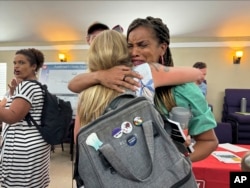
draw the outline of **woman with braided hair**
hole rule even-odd
[[[45,188],[49,186],[49,173],[50,151],[50,145],[45,142],[36,126],[29,126],[27,122],[24,119],[28,112],[40,126],[44,100],[43,93],[39,85],[29,80],[37,80],[36,74],[43,65],[44,61],[44,56],[42,52],[33,48],[29,48],[16,51],[13,63],[14,65],[14,74],[15,78],[22,81],[15,86],[15,91],[7,99],[5,106],[0,106],[0,122],[3,122],[0,160],[0,187],[5,188],[30,188],[34,187],[39,188]]]
[[[172,86],[165,86],[156,88],[156,92],[154,100],[158,110],[167,117],[173,106],[179,106],[187,108],[190,108],[193,116],[189,123],[188,132],[193,138],[195,142],[194,148],[194,152],[190,154],[191,161],[198,161],[207,157],[211,152],[215,150],[218,144],[218,141],[215,135],[213,128],[216,127],[216,122],[207,102],[197,86],[193,82],[180,85]],[[137,19],[132,22],[129,27],[127,33],[128,46],[130,50],[131,57],[134,64],[139,64],[146,60],[146,61],[151,62],[157,60],[157,62],[166,66],[172,66],[174,65],[169,45],[170,43],[169,38],[169,30],[160,18],[147,17],[146,19]],[[165,45],[165,53],[155,57],[154,52],[158,45]],[[153,59],[154,57],[159,59]]]
[[[154,102],[159,112],[168,117],[168,114],[174,106],[179,106],[187,108],[190,108],[193,116],[190,121],[188,127],[188,132],[193,138],[195,142],[194,147],[194,152],[190,154],[190,159],[193,161],[198,161],[207,157],[210,153],[216,149],[218,142],[213,129],[216,127],[216,121],[209,107],[205,98],[197,87],[193,82],[180,85],[159,87],[155,91]],[[169,47],[170,41],[169,31],[168,27],[164,24],[160,18],[148,17],[144,19],[140,18],[136,19],[129,25],[127,33],[127,39],[128,47],[131,59],[134,65],[139,65],[146,62],[151,63],[156,62],[169,67],[173,66],[173,62],[171,52]],[[123,91],[119,86],[131,89],[135,89],[136,82],[133,77],[137,76],[131,69],[124,67],[116,67],[108,70],[82,74],[78,75],[74,78],[73,78],[69,84],[69,89],[75,92],[79,92],[87,88],[92,85],[101,84],[112,89],[116,89],[118,91]],[[182,78],[182,75],[175,74],[178,78]],[[191,80],[186,80],[186,82],[191,82]],[[178,83],[168,84],[173,85]]]

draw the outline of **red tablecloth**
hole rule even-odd
[[[230,176],[230,172],[233,171],[241,171],[240,164],[228,164],[221,162],[217,159],[211,155],[204,160],[198,162],[194,162],[192,165],[193,167],[193,171],[197,181],[199,188],[229,188],[230,182],[229,178]],[[244,152],[236,152],[229,151],[241,157],[246,153]],[[250,145],[237,145],[246,148],[250,150]],[[217,151],[227,151],[224,149],[219,147],[218,146]]]

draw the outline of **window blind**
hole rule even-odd
[[[0,63],[0,100],[3,98],[6,92],[6,88],[7,82],[6,84],[7,80],[7,63]]]

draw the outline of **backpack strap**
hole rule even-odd
[[[28,125],[30,126],[34,125],[38,128],[39,125],[37,123],[33,118],[30,113],[29,111],[28,113],[25,117],[24,120],[27,121]],[[44,96],[44,89],[48,87],[46,85],[42,85],[39,81],[35,80],[28,80],[26,81],[32,82],[38,84],[41,88]]]
[[[24,120],[27,121],[28,125],[30,126],[35,125],[37,128],[38,126],[37,122],[33,119],[33,118],[29,112],[25,117]]]
[[[103,114],[104,114],[115,109],[122,103],[127,100],[127,101],[132,99],[133,98],[137,97],[134,92],[130,91],[126,91],[126,92],[120,95],[113,99],[105,109]]]
[[[43,84],[40,82],[36,80],[26,80],[37,84],[41,87],[41,88],[44,94],[44,90],[48,90],[47,85]]]

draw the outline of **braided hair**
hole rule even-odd
[[[151,28],[154,31],[155,37],[158,41],[159,44],[166,43],[169,45],[170,43],[170,39],[169,30],[166,24],[164,24],[160,18],[154,18],[149,16],[145,19],[139,18],[136,19],[129,25],[127,33],[127,40],[130,33],[132,31],[138,27],[140,26],[145,27]],[[160,63],[166,66],[173,66],[173,64],[172,55],[170,50],[169,47],[168,47],[166,52],[163,57],[164,61],[163,63],[160,57],[159,58],[159,63]]]
[[[202,62],[197,62],[192,66],[195,68],[202,69],[207,68],[207,67],[206,63]]]
[[[163,23],[162,19],[149,16],[144,19],[140,18],[135,19],[129,26],[127,32],[127,41],[129,36],[130,32],[139,27],[145,27],[150,28],[152,29],[154,34],[155,34],[155,37],[159,44],[165,43],[170,44],[170,37],[169,30],[166,24]],[[168,111],[170,111],[172,107],[176,106],[173,95],[172,96],[171,88],[174,86],[163,86],[165,87],[160,87],[156,88],[156,94],[154,100],[155,104],[158,108],[159,111],[163,113],[163,112],[160,107],[161,107],[163,103]],[[174,65],[171,52],[169,47],[167,47],[167,49],[164,55],[163,56],[163,62],[161,57],[159,57],[159,59],[158,63],[162,64],[166,66],[174,66]]]
[[[18,55],[16,54],[21,54],[27,57],[30,63],[30,65],[35,65],[33,64],[37,65],[35,70],[36,72],[43,66],[44,62],[44,56],[42,52],[34,48],[30,48],[26,49],[23,49],[19,50],[14,54]]]

